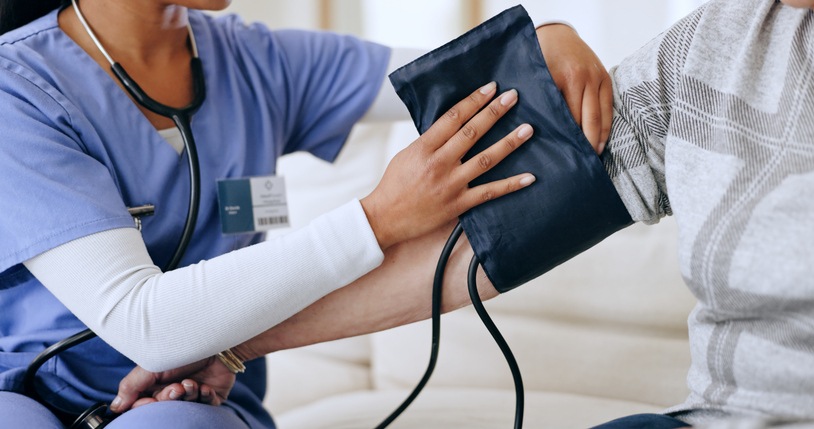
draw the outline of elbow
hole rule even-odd
[[[117,351],[140,367],[150,372],[158,373],[178,368],[200,359],[194,357],[179,355],[180,354],[167,351],[173,348],[167,344],[157,344],[154,342],[134,342],[126,344],[116,344],[108,343]]]
[[[157,359],[150,357],[142,356],[138,356],[134,359],[130,359],[137,365],[147,371],[155,373],[159,373],[173,369],[174,367],[167,365],[166,361],[161,359]]]

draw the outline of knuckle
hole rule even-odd
[[[478,131],[471,125],[468,124],[462,128],[461,131],[462,135],[471,140],[473,140],[477,139],[478,135]]]
[[[504,139],[503,143],[506,149],[510,152],[514,151],[514,150],[518,147],[519,143],[513,136],[511,136]]]
[[[458,121],[461,115],[459,110],[458,107],[453,107],[445,113],[445,118],[450,121],[454,122]]]
[[[447,205],[444,211],[444,216],[449,219],[457,217],[468,209],[465,205],[463,201],[458,200],[454,202]]]
[[[471,93],[471,94],[467,96],[467,100],[472,103],[481,107],[482,103],[481,99],[477,96],[478,92],[474,93]]]
[[[495,197],[495,193],[490,189],[486,189],[488,190],[484,190],[481,194],[481,198],[482,202],[487,202],[493,200]]]
[[[516,181],[509,181],[505,186],[505,194],[507,194],[515,191],[520,189],[521,187],[518,181],[514,180]]]
[[[118,387],[121,392],[128,392],[132,390],[132,385],[129,379],[127,378],[123,378],[119,383]]]
[[[443,166],[440,160],[436,157],[433,156],[426,159],[423,165],[423,176],[432,179],[437,177],[441,173]]]
[[[565,81],[571,84],[578,82],[580,77],[582,74],[581,70],[577,67],[573,66],[569,66],[562,70],[562,74]]]
[[[599,125],[601,122],[601,114],[598,112],[594,112],[590,114],[589,114],[587,118],[583,119],[590,123],[595,125]]]
[[[489,170],[492,166],[493,162],[492,158],[489,154],[485,153],[480,153],[478,156],[477,163],[479,167],[483,170]]]
[[[502,113],[498,103],[493,103],[488,106],[488,107],[487,111],[492,118],[496,118],[500,117]]]

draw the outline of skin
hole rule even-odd
[[[472,123],[468,123],[474,112],[463,114],[454,109],[434,127],[396,156],[389,166],[379,186],[361,202],[380,247],[384,250],[396,243],[432,231],[476,205],[530,185],[535,179],[529,173],[470,188],[467,184],[503,159],[531,135],[525,133],[520,140],[511,136],[487,149],[481,157],[461,164],[462,149],[471,148],[475,141],[470,137],[481,135],[494,123],[496,110],[494,102],[485,113],[475,116]],[[191,54],[187,41],[187,8],[214,9],[227,7],[228,1],[202,0],[189,0],[173,3],[144,0],[136,2],[126,1],[82,0],[82,13],[109,54],[126,69],[148,94],[152,94],[160,102],[181,107],[192,100],[192,80],[189,65]],[[60,27],[114,78],[107,61],[80,24],[73,8],[66,8],[59,16]],[[482,108],[495,94],[494,87],[489,87],[468,100],[467,105]],[[157,128],[173,128],[172,120],[152,113],[139,106],[147,119]],[[510,106],[516,103],[516,92],[511,91],[497,98]],[[483,158],[491,161],[483,164]]]
[[[360,201],[386,258],[381,266],[357,281],[321,299],[293,317],[232,350],[245,361],[274,351],[378,331],[430,317],[430,293],[437,257],[459,215],[471,207],[530,185],[535,177],[525,174],[469,189],[469,182],[502,160],[531,136],[531,127],[521,126],[482,154],[463,164],[460,157],[517,101],[516,91],[496,95],[494,85],[488,84],[460,102],[426,132],[392,160],[376,190]],[[228,0],[176,0],[171,3],[154,0],[81,0],[82,12],[104,47],[152,97],[167,105],[184,106],[192,100],[192,81],[189,68],[191,54],[188,44],[187,9],[221,10],[230,4]],[[611,116],[609,77],[595,55],[568,26],[550,25],[536,31],[554,78],[575,117],[596,150],[600,153],[609,132]],[[187,400],[219,405],[227,398],[235,378],[218,359],[213,357],[170,371],[155,374],[138,367],[120,383],[120,391],[111,408],[117,412],[161,400]],[[465,275],[473,252],[465,238],[458,243],[449,264],[444,288],[443,311],[450,311],[469,304]],[[115,80],[108,63],[81,26],[72,8],[67,8],[59,14],[59,26]],[[498,295],[481,270],[478,287],[483,300]],[[160,129],[173,127],[172,121],[141,109],[152,125]]]
[[[114,60],[120,63],[145,91],[158,101],[171,106],[184,106],[190,103],[193,97],[192,79],[189,65],[192,55],[188,44],[187,7],[209,10],[219,10],[228,6],[231,0],[189,0],[170,3],[144,0],[132,1],[114,1],[82,0],[80,8],[97,37]],[[105,58],[82,27],[72,8],[68,7],[61,12],[58,18],[59,26],[117,82]],[[170,119],[153,113],[142,107],[138,106],[150,122],[158,129],[172,128],[174,124]]]
[[[787,5],[798,8],[807,8],[814,9],[814,0],[781,0],[781,2]]]
[[[416,297],[394,283],[393,278],[405,278],[401,265],[405,260],[415,267],[424,267],[424,271],[435,262],[435,257],[440,251],[439,243],[447,238],[451,224],[420,237],[400,243],[385,251],[386,258],[382,266],[356,282],[329,295],[252,341],[236,346],[234,352],[244,359],[259,357],[271,352],[380,330],[428,318],[431,274],[413,272],[423,285],[423,306],[403,305]],[[538,38],[556,83],[563,93],[573,115],[598,153],[603,151],[609,134],[612,115],[612,92],[610,79],[596,56],[567,26],[552,25],[537,29]],[[194,400],[216,404],[225,399],[235,378],[214,357],[163,373],[151,373],[137,366],[122,382],[113,409],[119,412],[152,402],[177,399]],[[472,252],[464,235],[452,255],[444,283],[442,311],[449,311],[467,305],[465,285],[461,285]],[[478,277],[481,298],[487,299],[497,295],[481,270]],[[785,4],[793,7],[814,9],[814,0],[781,0]],[[209,400],[213,395],[218,401]]]
[[[613,111],[613,96],[611,79],[604,66],[595,54],[578,36],[574,29],[565,25],[558,24],[541,26],[537,30],[537,36],[549,69],[558,87],[562,92],[571,113],[598,154],[603,152],[610,133]]]

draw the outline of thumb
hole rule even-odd
[[[156,374],[137,366],[126,376],[122,380],[119,384],[118,394],[111,404],[110,409],[116,413],[121,413],[130,409],[136,401],[143,393],[156,384],[157,380]]]

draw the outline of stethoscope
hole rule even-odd
[[[171,259],[164,270],[168,271],[177,267],[190,241],[198,215],[200,192],[200,178],[197,152],[191,128],[191,118],[205,100],[205,84],[203,71],[192,29],[188,24],[190,42],[193,55],[191,67],[193,77],[194,99],[187,107],[175,108],[162,104],[149,97],[127,73],[123,67],[112,59],[96,37],[78,7],[77,0],[72,0],[72,5],[79,20],[95,44],[108,61],[114,74],[137,103],[158,115],[171,118],[181,133],[189,164],[190,192],[188,213],[179,243]],[[430,360],[424,375],[418,384],[401,405],[375,428],[382,429],[388,427],[413,401],[423,389],[433,372],[438,356],[438,348],[440,337],[441,292],[445,268],[454,246],[463,231],[459,223],[450,236],[441,253],[433,282],[432,297],[432,344]],[[523,410],[523,384],[517,364],[507,344],[489,317],[478,295],[476,277],[478,261],[474,256],[468,272],[469,293],[476,311],[498,344],[507,360],[514,378],[517,399],[515,415],[515,428],[522,428]],[[28,366],[23,381],[26,395],[47,406],[59,416],[67,414],[43,401],[35,388],[35,375],[39,368],[48,360],[57,354],[97,336],[89,328],[49,347],[37,356]],[[106,404],[99,402],[87,409],[75,420],[69,429],[103,429],[114,418]],[[152,205],[128,209],[140,228],[139,216],[152,214]]]
[[[192,102],[185,107],[177,108],[165,105],[153,99],[130,77],[122,66],[111,58],[87,23],[77,4],[77,0],[72,0],[72,5],[80,22],[94,43],[110,64],[111,70],[127,91],[138,104],[159,115],[171,118],[181,134],[186,152],[189,169],[190,189],[188,212],[178,245],[164,271],[168,271],[176,268],[187,248],[194,230],[198,215],[200,194],[200,173],[197,151],[191,127],[192,116],[201,106],[206,96],[205,83],[202,65],[200,60],[194,35],[191,25],[187,25],[192,52],[191,67],[194,93]],[[23,384],[26,395],[46,405],[35,388],[35,375],[39,368],[48,360],[57,354],[72,347],[80,344],[96,336],[89,328],[49,347],[41,353],[29,364],[23,380]],[[85,410],[73,423],[69,429],[100,429],[106,426],[112,419],[106,404],[98,403]],[[128,209],[140,226],[139,215],[151,214],[142,207]],[[61,415],[66,414],[60,410],[52,410]]]

